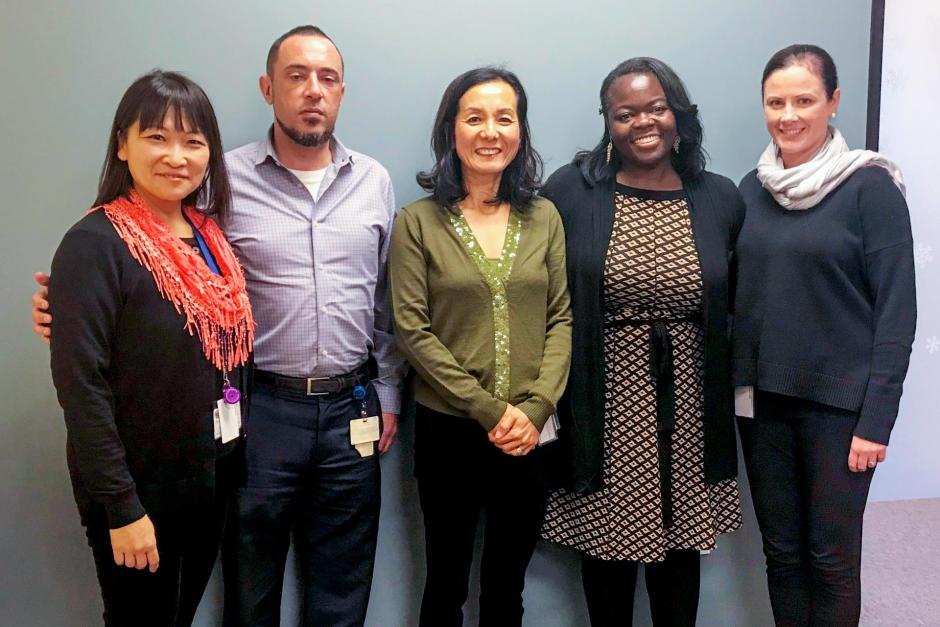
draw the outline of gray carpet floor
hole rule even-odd
[[[940,498],[869,503],[866,510],[864,527],[862,571],[862,627],[940,627]]]

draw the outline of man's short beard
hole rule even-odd
[[[319,133],[305,133],[288,126],[275,116],[275,119],[278,125],[287,137],[297,144],[306,147],[317,147],[329,142],[333,134],[334,127],[331,127]]]

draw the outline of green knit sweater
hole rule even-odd
[[[506,281],[501,282],[492,274],[500,264],[485,261],[474,248],[472,234],[458,215],[425,198],[400,210],[392,232],[389,267],[393,312],[398,346],[416,371],[414,394],[417,402],[442,413],[475,419],[489,432],[498,422],[510,402],[524,412],[539,430],[553,412],[566,384],[571,352],[571,319],[566,275],[564,229],[553,203],[538,197],[525,213],[513,209],[513,219],[519,221],[518,242],[513,242],[513,220],[507,235],[502,263],[512,265]],[[508,392],[500,398],[498,381],[507,371],[497,363],[508,363]],[[499,300],[504,292],[505,304]]]

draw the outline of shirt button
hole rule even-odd
[[[326,356],[328,355],[328,351],[325,349],[321,349],[321,351],[320,351],[322,355]]]
[[[326,313],[327,309],[327,307],[325,306],[321,306],[320,309],[321,312]]]

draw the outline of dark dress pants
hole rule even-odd
[[[547,490],[545,459],[548,449],[537,448],[524,457],[515,457],[502,452],[488,441],[486,432],[477,421],[440,413],[418,404],[416,408],[416,474],[425,528],[427,572],[420,617],[421,627],[459,627],[463,622],[462,606],[466,601],[477,526],[481,510],[485,513],[484,545],[481,566],[479,626],[521,626],[523,612],[522,597],[526,569],[533,553],[544,513]]]
[[[238,448],[216,461],[216,485],[214,501],[178,510],[156,513],[150,516],[156,533],[160,564],[155,574],[146,569],[140,570],[115,565],[107,521],[103,511],[90,515],[85,532],[93,553],[104,604],[104,624],[108,627],[185,627],[191,625],[215,564],[236,482],[241,473],[242,451]]]
[[[311,627],[346,627],[364,624],[372,580],[380,504],[379,452],[362,458],[350,443],[350,419],[360,418],[360,404],[349,391],[321,396],[314,396],[258,383],[254,385],[246,427],[246,482],[237,495],[238,515],[231,582],[226,584],[225,625],[278,627],[286,558],[293,530],[303,589],[301,594],[303,625]],[[373,386],[367,385],[366,409],[370,417],[380,411]]]
[[[860,612],[860,569],[863,516],[873,471],[854,473],[847,468],[850,446],[857,419],[856,412],[759,391],[756,398],[755,418],[738,418],[749,483],[766,556],[768,585],[773,612],[778,627],[846,627],[858,625]]]
[[[695,550],[668,551],[664,561],[644,564],[646,586],[649,596],[652,621],[655,627],[692,627],[696,624],[700,584],[700,552]],[[604,560],[582,553],[582,581],[592,627],[630,627],[633,623],[634,597],[639,563],[632,561]]]

